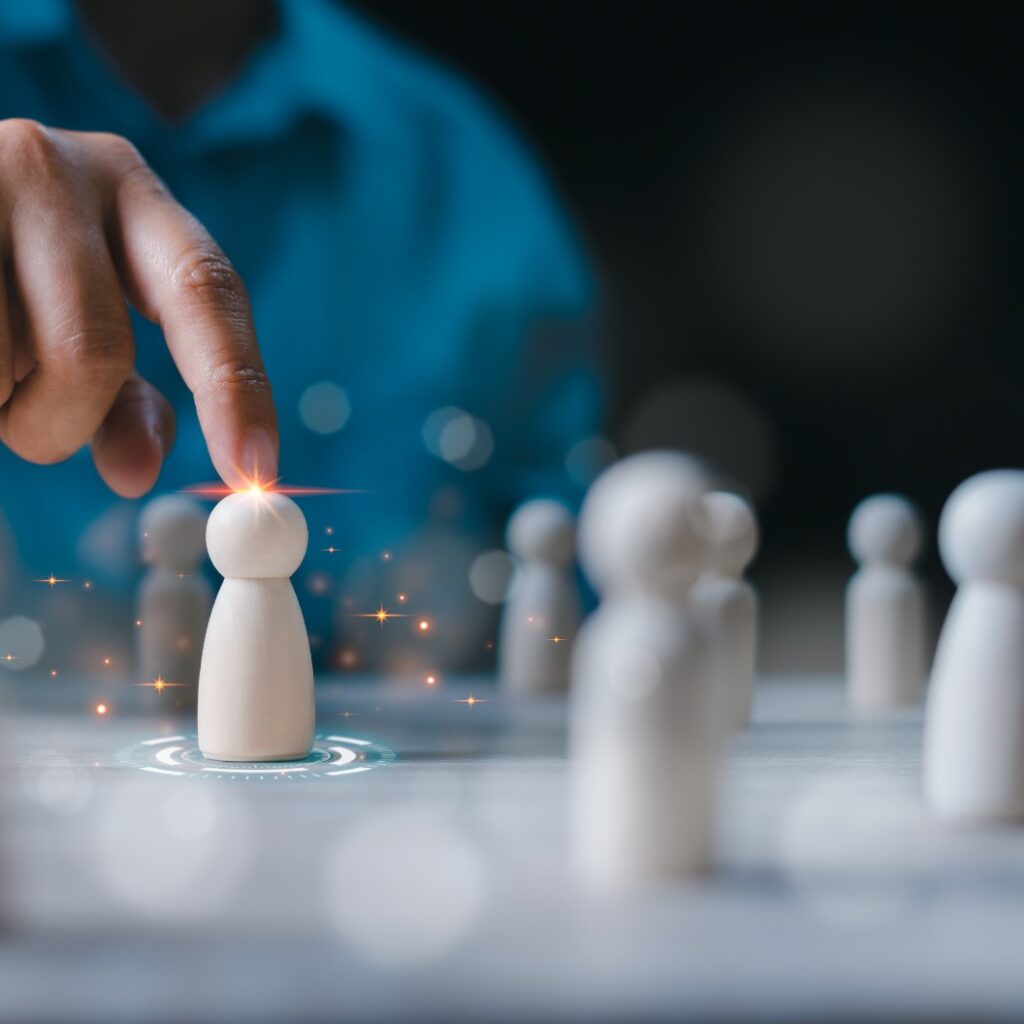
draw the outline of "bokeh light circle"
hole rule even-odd
[[[478,599],[488,604],[496,605],[504,601],[508,593],[514,570],[514,563],[508,554],[499,548],[481,553],[475,558],[469,570],[469,580],[472,591]]]
[[[424,444],[430,453],[462,471],[470,471],[482,468],[490,459],[494,450],[494,436],[487,423],[457,406],[446,406],[432,412],[425,421],[422,430]]]
[[[8,618],[0,622],[0,665],[12,671],[21,671],[32,667],[38,663],[45,650],[45,640],[43,632],[38,623],[21,615]]]
[[[566,455],[565,461],[566,471],[571,480],[579,486],[588,486],[601,472],[615,461],[616,449],[609,440],[599,435],[594,435],[578,442],[571,447]]]
[[[384,967],[410,967],[440,959],[467,936],[483,912],[486,893],[485,867],[480,850],[448,818],[404,811],[373,814],[342,834],[326,855],[327,919],[353,950],[368,961]]]
[[[688,452],[709,466],[718,486],[749,495],[754,502],[760,502],[772,491],[778,480],[780,456],[774,424],[751,398],[726,381],[710,377],[670,380],[648,391],[628,415],[624,430],[625,448],[632,452],[650,449],[673,449]]]
[[[339,385],[330,381],[321,381],[306,388],[299,401],[299,410],[302,421],[307,428],[317,434],[328,435],[340,431],[345,425],[351,413],[351,408],[347,394]]]

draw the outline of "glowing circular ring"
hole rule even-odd
[[[205,758],[199,749],[194,734],[179,734],[140,741],[118,752],[117,759],[123,765],[152,774],[174,777],[186,777],[232,781],[248,781],[259,779],[278,781],[304,781],[321,778],[335,778],[358,774],[393,763],[397,759],[393,751],[372,741],[356,737],[336,735],[318,735],[309,756],[300,760],[284,762],[223,762]]]

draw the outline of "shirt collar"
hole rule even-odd
[[[71,0],[0,0],[0,48],[23,49],[63,45],[75,50],[71,63],[85,74],[90,64],[98,85],[112,99],[117,96],[133,130],[186,149],[205,150],[280,136],[304,116],[314,115],[379,133],[379,77],[374,66],[375,52],[389,45],[356,17],[329,0],[278,0],[279,28],[275,35],[258,46],[233,81],[180,124],[165,123],[119,80],[84,37]]]

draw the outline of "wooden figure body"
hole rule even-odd
[[[198,719],[199,746],[206,757],[228,761],[267,761],[300,759],[308,754],[313,742],[315,719],[312,664],[307,632],[290,578],[303,559],[308,541],[307,523],[297,505],[282,494],[254,489],[227,496],[212,510],[207,529],[207,545],[212,562],[225,578],[215,601],[206,636],[200,676]]]

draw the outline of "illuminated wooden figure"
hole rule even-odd
[[[313,676],[308,634],[290,578],[307,552],[308,530],[304,516],[295,503],[283,494],[253,488],[224,498],[212,511],[207,527],[207,547],[214,566],[225,577],[213,607],[204,645],[199,686],[198,735],[200,750],[209,758],[227,761],[266,761],[302,759],[312,747],[315,723]]]

